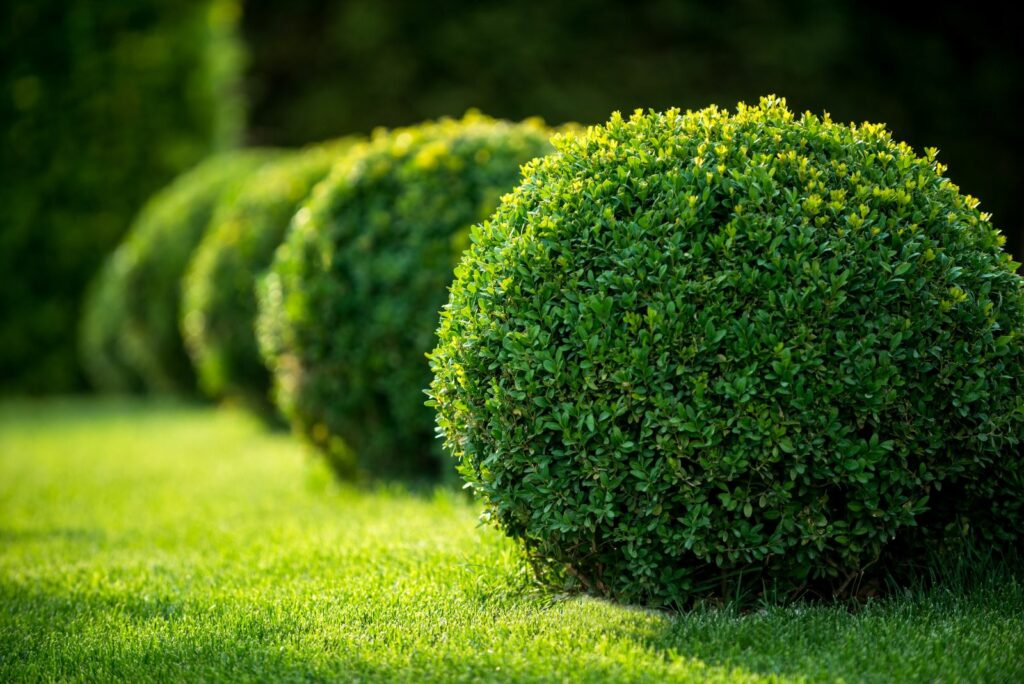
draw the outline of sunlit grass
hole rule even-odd
[[[532,588],[512,545],[494,531],[476,526],[477,508],[456,493],[410,493],[396,487],[370,491],[333,484],[326,470],[284,434],[271,434],[239,412],[161,404],[72,401],[0,405],[0,681],[224,679],[237,680],[577,681],[638,680],[712,681],[819,680],[1024,681],[1024,586],[1007,573],[875,602],[855,611],[840,606],[776,608],[741,615],[727,610],[700,610],[677,617],[585,599],[546,596]]]

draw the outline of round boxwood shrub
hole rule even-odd
[[[549,130],[536,120],[510,124],[470,112],[461,120],[447,119],[392,131],[378,131],[369,142],[356,147],[316,189],[297,215],[261,289],[260,342],[275,379],[276,399],[298,431],[323,450],[340,475],[420,476],[437,474],[441,461],[431,413],[425,406],[423,392],[431,380],[425,353],[432,348],[436,316],[471,225],[487,216],[497,205],[501,195],[515,186],[523,163],[549,150]]]
[[[181,339],[178,326],[181,280],[191,256],[209,223],[214,209],[222,195],[238,182],[277,154],[266,150],[248,150],[216,155],[178,178],[149,201],[137,217],[113,259],[119,263],[105,270],[102,275],[117,281],[113,284],[98,284],[95,291],[112,297],[113,301],[94,298],[90,307],[109,307],[109,312],[85,315],[107,320],[109,335],[117,338],[118,362],[130,368],[147,390],[156,392],[189,393],[195,390],[195,377]]]
[[[330,143],[314,146],[270,163],[249,176],[221,199],[208,229],[194,255],[183,282],[181,328],[186,347],[195,367],[201,390],[214,397],[233,397],[262,412],[269,412],[269,375],[259,355],[254,326],[257,308],[255,290],[256,276],[268,268],[292,216],[315,184],[325,177],[333,165],[355,141],[345,139]]]
[[[447,446],[460,460],[460,470],[486,503],[487,516],[524,544],[542,576],[627,601],[677,606],[709,592],[768,587],[782,593],[808,586],[825,593],[848,593],[868,567],[892,571],[932,550],[951,549],[967,538],[1003,546],[1020,542],[1023,469],[1019,451],[1024,415],[1024,305],[1021,279],[987,217],[945,177],[932,149],[920,158],[878,125],[843,126],[810,114],[795,118],[780,99],[764,98],[756,107],[616,116],[578,137],[556,140],[557,153],[528,165],[521,185],[473,235],[442,314],[431,395]]]

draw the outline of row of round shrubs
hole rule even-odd
[[[210,397],[233,397],[262,414],[271,415],[269,375],[260,357],[253,326],[257,315],[256,278],[269,266],[293,215],[315,185],[327,175],[336,161],[356,142],[352,137],[309,148],[263,166],[232,187],[221,199],[208,227],[192,258],[182,284],[181,332],[198,377],[200,389]]]
[[[131,226],[124,240],[104,266],[86,301],[81,330],[82,363],[96,387],[106,390],[125,390],[140,386],[155,392],[191,392],[195,386],[195,376],[178,332],[181,278],[222,197],[246,175],[281,154],[270,150],[247,150],[216,155],[180,177],[148,201]]]
[[[945,177],[932,149],[922,158],[877,125],[845,126],[809,114],[796,118],[780,99],[766,98],[754,107],[614,116],[606,125],[555,136],[539,122],[507,123],[474,114],[291,153],[255,152],[211,162],[153,200],[97,285],[84,339],[95,372],[121,388],[189,389],[188,349],[203,389],[268,411],[267,385],[288,420],[344,476],[436,476],[441,462],[423,392],[426,386],[444,443],[487,508],[485,515],[524,546],[543,580],[629,601],[679,606],[711,591],[848,592],[870,569],[898,573],[936,551],[958,551],[977,541],[997,549],[1019,545],[1024,524],[1024,285],[988,218]]]
[[[440,442],[433,438],[433,413],[423,404],[431,373],[424,355],[432,348],[436,317],[471,225],[486,218],[517,181],[522,164],[549,151],[550,130],[537,120],[509,124],[472,112],[459,120],[447,119],[375,134],[368,140],[344,139],[300,151],[252,150],[217,156],[183,176],[149,202],[93,287],[82,328],[83,361],[98,387],[109,390],[190,393],[198,389],[209,396],[237,401],[272,417],[270,368],[276,402],[298,432],[321,449],[341,476],[436,476],[441,469]],[[273,268],[260,288],[262,315],[257,316],[257,283],[274,260]],[[256,319],[263,355],[257,346]]]

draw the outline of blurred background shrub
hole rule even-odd
[[[85,311],[82,338],[85,366],[93,372],[92,382],[98,388],[108,390],[124,389],[125,372],[149,392],[189,394],[197,389],[195,373],[185,350],[179,330],[181,311],[181,282],[193,253],[203,237],[219,202],[262,165],[275,158],[280,153],[262,149],[248,149],[215,155],[177,178],[148,201],[133,223],[124,241],[102,272]]]
[[[232,146],[244,131],[240,84],[242,50],[236,31],[240,8],[233,0],[133,0],[129,2],[97,2],[93,0],[13,0],[0,10],[0,194],[0,391],[65,391],[82,387],[82,375],[76,360],[75,331],[82,291],[108,251],[112,249],[145,199],[169,179],[213,150]]]
[[[346,138],[291,153],[263,167],[223,197],[214,212],[212,221],[194,254],[182,285],[181,329],[185,344],[196,370],[201,390],[212,397],[234,399],[266,416],[272,413],[269,396],[270,377],[259,355],[254,325],[257,311],[255,288],[258,274],[267,269],[293,215],[315,185],[327,175],[333,165],[355,142],[356,138]]]
[[[144,383],[126,358],[122,343],[126,318],[126,299],[123,288],[131,260],[129,247],[123,242],[104,263],[99,274],[90,285],[83,304],[78,334],[81,365],[87,378],[93,388],[106,393],[135,393],[144,390]]]

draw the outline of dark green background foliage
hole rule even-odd
[[[293,215],[316,183],[324,178],[354,140],[344,139],[293,153],[260,169],[222,198],[206,233],[194,255],[183,283],[181,328],[186,347],[195,367],[201,389],[213,397],[232,396],[259,410],[269,410],[270,377],[259,355],[254,326],[257,308],[255,288],[257,276],[267,269]]]
[[[1024,466],[1018,453],[1024,425],[1024,289],[998,234],[970,197],[959,194],[930,150],[923,159],[875,125],[850,128],[808,115],[795,119],[780,101],[768,98],[752,108],[632,116],[560,141],[557,154],[530,165],[521,186],[473,236],[473,245],[459,267],[432,364],[437,374],[432,389],[447,442],[496,521],[535,555],[541,567],[556,574],[565,566],[591,590],[631,601],[679,604],[744,572],[757,587],[763,579],[787,592],[808,580],[831,592],[867,566],[890,569],[967,535],[997,547],[1021,543]]]
[[[518,180],[520,165],[549,149],[549,130],[536,121],[513,124],[470,113],[462,120],[447,119],[410,128],[378,132],[368,144],[356,147],[322,184],[296,217],[261,292],[260,342],[275,376],[278,402],[297,429],[326,452],[334,467],[346,476],[361,471],[391,476],[437,473],[439,465],[431,412],[422,404],[431,373],[423,355],[432,348],[436,317],[470,226],[488,215]]]
[[[240,48],[235,33],[239,9],[231,0],[96,2],[92,0],[15,0],[2,3],[0,14],[0,188],[0,319],[0,391],[64,391],[80,387],[82,379],[75,357],[75,329],[84,287],[147,196],[213,149],[233,145],[242,130],[242,109],[236,88],[240,73]]]
[[[176,179],[148,202],[133,223],[127,236],[101,274],[84,316],[82,344],[87,367],[97,372],[92,382],[102,388],[123,389],[124,377],[106,373],[108,369],[128,368],[146,389],[155,392],[190,393],[196,389],[195,377],[179,333],[181,279],[222,195],[277,153],[264,150],[248,150],[221,154],[211,158]]]
[[[586,0],[447,0],[441,4],[407,0],[264,0],[247,4],[243,28],[251,44],[253,68],[249,72],[252,133],[261,143],[296,144],[380,125],[398,125],[476,107],[513,120],[537,114],[550,121],[603,122],[612,110],[631,111],[637,107],[698,107],[753,98],[767,91],[784,92],[798,109],[827,110],[839,121],[881,121],[917,148],[939,146],[956,183],[981,200],[1008,234],[1013,253],[1024,258],[1024,206],[1019,196],[1024,176],[1018,157],[1024,143],[1018,103],[1024,99],[1024,57],[1012,4],[978,2],[919,5],[848,0],[775,2],[768,0],[654,0],[638,3]]]

